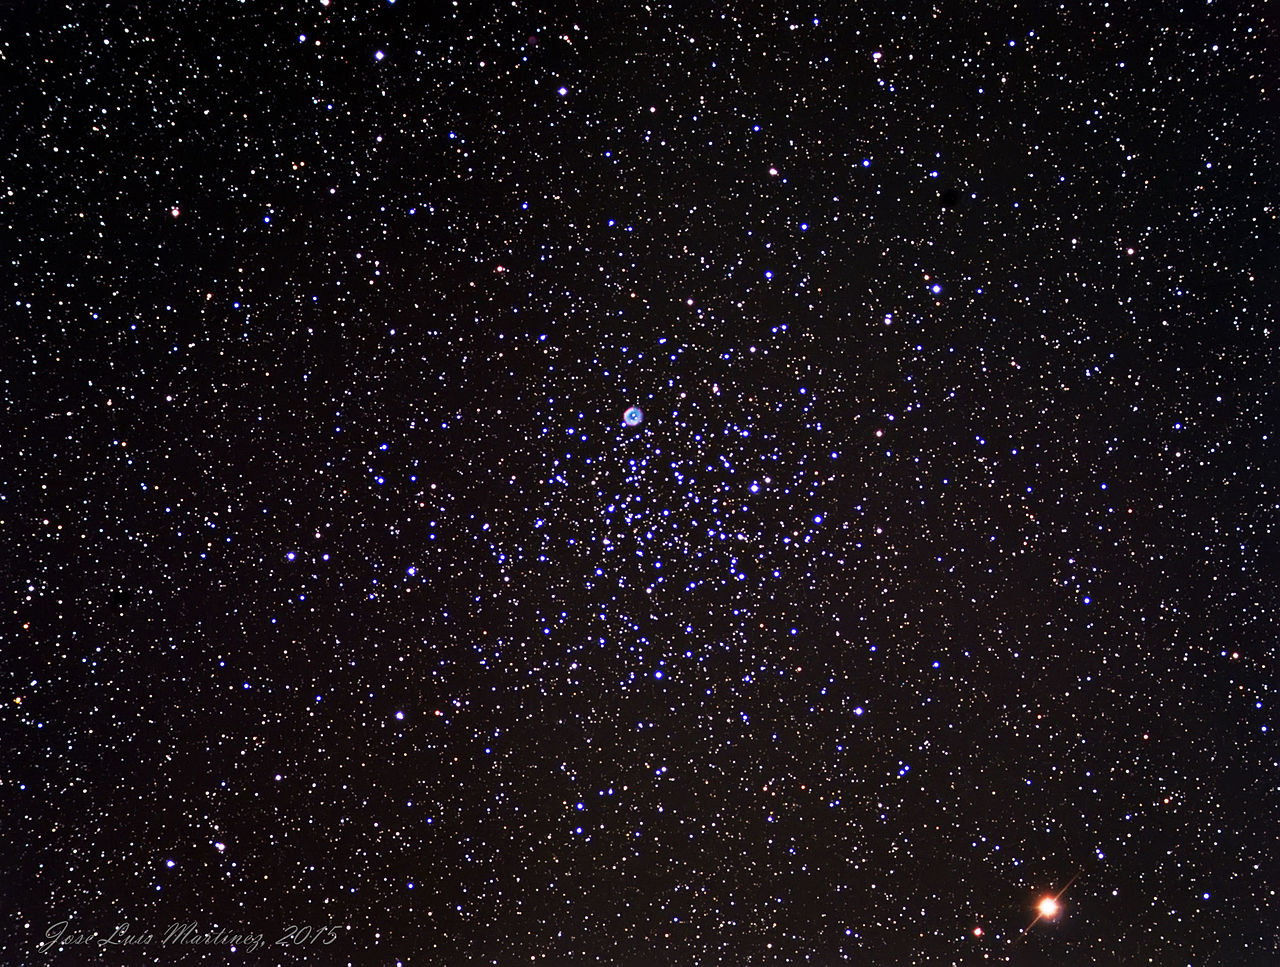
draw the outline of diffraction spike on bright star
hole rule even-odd
[[[1070,887],[1082,874],[1084,870],[1080,870],[1056,893],[1044,895],[1037,903],[1035,917],[1012,942],[1016,943],[1024,937],[1040,920],[1051,920],[1057,918],[1062,911],[1061,899]]]

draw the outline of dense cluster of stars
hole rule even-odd
[[[1014,11],[838,5],[696,12],[664,4],[569,10],[362,0],[302,0],[268,7],[9,5],[0,45],[7,68],[4,216],[11,237],[2,382],[10,438],[0,490],[9,614],[0,631],[9,928],[0,937],[3,963],[121,962],[118,948],[72,939],[197,922],[203,946],[134,948],[141,962],[411,964],[1268,964],[1280,961],[1276,916],[1275,568],[1276,178],[1263,5],[1132,10],[1099,1]]]

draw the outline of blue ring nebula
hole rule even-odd
[[[637,426],[643,421],[644,415],[642,410],[638,406],[633,406],[624,411],[623,418],[625,424],[632,427]]]

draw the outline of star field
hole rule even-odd
[[[391,0],[195,4],[4,5],[1,195],[9,253],[0,387],[8,437],[0,467],[1,572],[11,605],[0,628],[5,964],[772,964],[1263,965],[1279,963],[1276,700],[1277,594],[1275,31],[1263,4],[980,6],[433,5]]]

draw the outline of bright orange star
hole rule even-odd
[[[1018,943],[1040,920],[1050,920],[1056,918],[1061,912],[1061,898],[1084,871],[1080,870],[1055,894],[1049,894],[1042,897],[1035,908],[1037,912],[1035,917],[1011,943]]]

